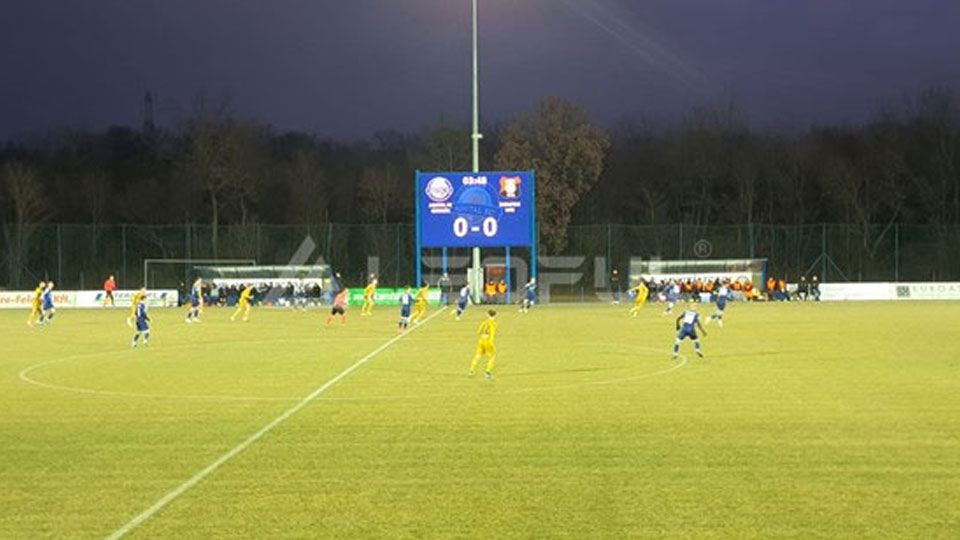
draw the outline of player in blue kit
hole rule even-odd
[[[678,332],[673,349],[673,358],[678,357],[680,345],[683,339],[688,338],[694,342],[696,354],[702,358],[703,356],[700,345],[700,341],[696,331],[698,327],[705,337],[707,334],[700,322],[699,315],[694,304],[676,319],[676,328]]]
[[[56,311],[53,301],[52,291],[54,287],[54,282],[51,281],[47,283],[42,295],[41,312],[39,323],[42,326],[51,324]]]
[[[455,315],[457,321],[459,321],[467,306],[471,301],[470,296],[471,289],[468,285],[464,285],[460,290],[457,302],[457,310],[451,313]]]
[[[404,293],[402,295],[400,301],[401,309],[400,314],[400,318],[398,322],[398,333],[401,333],[406,330],[409,324],[411,316],[411,312],[414,299],[409,286],[407,286]]]
[[[190,297],[189,299],[190,305],[186,318],[186,323],[201,322],[199,318],[200,309],[203,299],[202,285],[203,285],[202,279],[198,277],[193,284]]]
[[[722,329],[723,325],[723,317],[725,308],[727,303],[727,299],[729,292],[725,284],[722,284],[716,293],[716,311],[705,321],[708,325],[711,321],[716,320],[718,324]]]
[[[666,295],[667,307],[663,314],[665,316],[669,314],[672,314],[674,306],[679,299],[680,293],[680,286],[679,282],[672,282],[667,286]]]
[[[536,288],[537,290],[536,278],[531,278],[529,282],[524,287],[521,293],[522,297],[520,311],[525,313],[529,311],[530,307],[536,302]]]
[[[148,346],[150,330],[149,324],[150,319],[147,313],[147,306],[145,298],[141,297],[136,309],[136,332],[130,347],[136,348],[141,334],[143,337],[143,342],[144,346]]]

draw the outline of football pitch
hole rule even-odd
[[[0,311],[0,538],[105,538],[120,532],[131,538],[770,538],[959,538],[960,526],[960,302],[730,305],[724,329],[710,324],[701,360],[686,342],[678,359],[671,358],[674,319],[650,305],[636,318],[627,317],[628,306],[544,306],[523,315],[506,306],[499,313],[497,377],[492,381],[466,375],[484,310],[473,305],[461,322],[432,307],[427,321],[398,339],[395,308],[378,307],[370,318],[352,308],[346,326],[321,327],[328,311],[297,312],[255,308],[248,323],[230,322],[228,309],[206,308],[202,324],[186,325],[180,309],[154,309],[150,348],[131,349],[126,309],[61,311],[50,328],[26,328],[26,312]]]

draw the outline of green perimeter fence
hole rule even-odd
[[[320,261],[331,264],[353,286],[362,283],[367,272],[376,272],[385,286],[412,284],[415,276],[415,232],[413,224],[351,225],[342,224],[302,225],[235,225],[219,227],[215,233],[209,225],[85,225],[51,224],[21,226],[0,224],[0,289],[26,289],[40,280],[54,279],[62,289],[98,288],[108,274],[116,274],[121,287],[133,288],[142,282],[144,259],[253,259],[262,264],[311,264]],[[586,297],[607,287],[606,274],[614,267],[626,272],[631,257],[670,259],[725,258],[768,258],[768,273],[793,280],[802,275],[818,275],[822,281],[960,281],[960,226],[868,225],[821,224],[796,226],[754,225],[732,226],[696,226],[685,224],[650,226],[604,224],[569,227],[567,247],[560,253],[541,254],[539,272],[563,274],[570,284],[555,290],[555,294]],[[176,287],[192,278],[191,264],[158,264],[151,267],[149,282],[150,287]],[[447,266],[455,276],[468,264],[469,249],[447,250]],[[441,250],[427,250],[426,276],[439,272]],[[483,258],[493,263],[503,259],[504,249],[486,249]],[[526,250],[514,250],[512,255],[520,260],[530,260]]]

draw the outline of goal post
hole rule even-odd
[[[255,265],[258,263],[253,259],[190,259],[148,258],[143,260],[143,279],[142,286],[149,288],[150,267],[158,265],[222,265]],[[185,282],[189,280],[185,275]]]

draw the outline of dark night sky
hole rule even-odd
[[[157,122],[172,126],[189,114],[199,93],[214,101],[228,95],[233,112],[278,126],[346,138],[366,136],[379,129],[415,130],[444,116],[467,123],[470,111],[470,1],[460,0],[7,0],[0,10],[0,137],[6,138],[60,126],[97,128],[112,124],[140,125],[143,93],[148,89],[157,94]],[[607,126],[624,116],[676,119],[696,104],[734,98],[759,125],[804,126],[813,123],[862,121],[885,104],[937,84],[960,89],[960,0],[481,0],[481,115],[488,120],[500,120],[531,105],[543,94],[559,95],[584,106]]]

